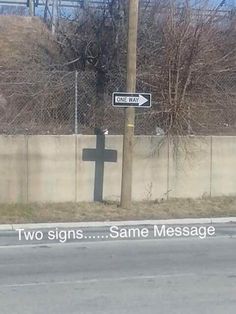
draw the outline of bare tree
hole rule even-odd
[[[138,49],[138,71],[137,90],[148,90],[152,92],[154,101],[154,110],[152,111],[153,123],[164,129],[165,133],[179,135],[203,130],[203,123],[207,129],[208,110],[227,107],[228,113],[232,107],[232,103],[226,83],[235,71],[235,18],[222,10],[223,1],[219,1],[218,6],[209,10],[206,0],[198,0],[198,7],[193,7],[188,0],[183,1],[171,0],[154,0],[140,6]],[[99,11],[86,7],[71,20],[61,21],[60,35],[58,39],[63,53],[69,61],[68,65],[70,69],[79,69],[85,71],[96,71],[97,96],[96,111],[97,126],[102,126],[104,117],[104,96],[106,88],[110,86],[114,87],[118,85],[120,89],[124,88],[126,49],[127,2],[120,0],[112,0],[108,6]]]
[[[122,0],[113,0],[99,10],[88,7],[79,10],[73,19],[67,19],[60,22],[60,26],[58,40],[63,53],[69,61],[67,65],[71,70],[78,69],[84,71],[94,71],[96,75],[97,98],[96,103],[96,120],[95,127],[98,128],[102,127],[104,114],[104,96],[106,87],[109,81],[113,79],[115,74],[117,76],[122,76],[124,68],[120,59],[123,55],[119,52],[123,49],[126,35],[123,25],[125,20],[126,1]]]
[[[151,10],[143,12],[140,29],[139,42],[139,75],[143,82],[150,86],[158,103],[157,108],[162,114],[161,125],[167,133],[180,135],[192,132],[191,124],[198,130],[203,127],[204,116],[209,108],[222,108],[223,103],[225,107],[230,113],[230,101],[226,102],[225,95],[227,91],[227,81],[236,70],[235,55],[235,19],[229,17],[226,13],[222,14],[219,10],[220,6],[211,10],[201,7],[197,10],[192,8],[189,1],[185,1],[180,8],[175,0],[163,1],[157,1]]]

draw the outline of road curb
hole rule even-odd
[[[12,225],[8,224],[2,224],[4,225],[0,225],[0,230],[3,231],[7,231],[12,230]]]
[[[12,231],[18,229],[41,229],[62,228],[80,228],[85,227],[83,228],[90,227],[108,227],[116,225],[117,226],[132,226],[155,225],[172,225],[195,224],[206,224],[221,223],[225,223],[236,222],[236,217],[218,217],[214,218],[196,218],[174,219],[150,220],[121,221],[113,221],[91,222],[85,222],[53,223],[41,223],[19,224],[4,224],[0,225],[0,231]]]

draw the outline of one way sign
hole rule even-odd
[[[146,108],[150,108],[151,106],[151,94],[147,93],[132,93],[118,92],[114,92],[112,96],[112,105],[115,107],[131,107]]]

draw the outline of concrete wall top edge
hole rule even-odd
[[[37,134],[33,135],[29,134],[25,135],[21,134],[0,134],[0,137],[7,138],[5,137],[12,138],[22,138],[41,137],[55,137],[53,138],[60,137],[85,137],[92,138],[96,136],[97,135],[93,135],[73,134]],[[236,135],[205,135],[207,136],[201,135],[188,135],[184,136],[181,136],[181,138],[236,138]],[[136,135],[133,137],[138,138],[169,138],[167,137],[169,136],[149,135]],[[111,137],[109,138],[116,137],[114,138],[123,137],[123,135],[116,135],[108,134],[110,135],[105,135],[105,137]],[[172,138],[172,137],[168,137],[170,138]]]

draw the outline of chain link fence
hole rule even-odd
[[[0,134],[94,134],[95,128],[107,129],[109,134],[123,134],[124,109],[112,107],[112,91],[125,91],[124,79],[120,78],[112,79],[105,84],[102,89],[94,72],[34,71],[0,71]],[[207,91],[200,92],[193,97],[194,101],[189,101],[188,109],[184,117],[186,134],[217,135],[236,135],[236,75],[230,78],[224,83],[227,88],[221,87],[216,90],[215,96],[211,94],[211,98],[207,95]],[[144,135],[161,135],[165,134],[169,120],[169,112],[162,105],[157,92],[139,78],[137,82],[137,91],[152,92],[153,107],[149,109],[136,109],[135,120],[135,134]]]

